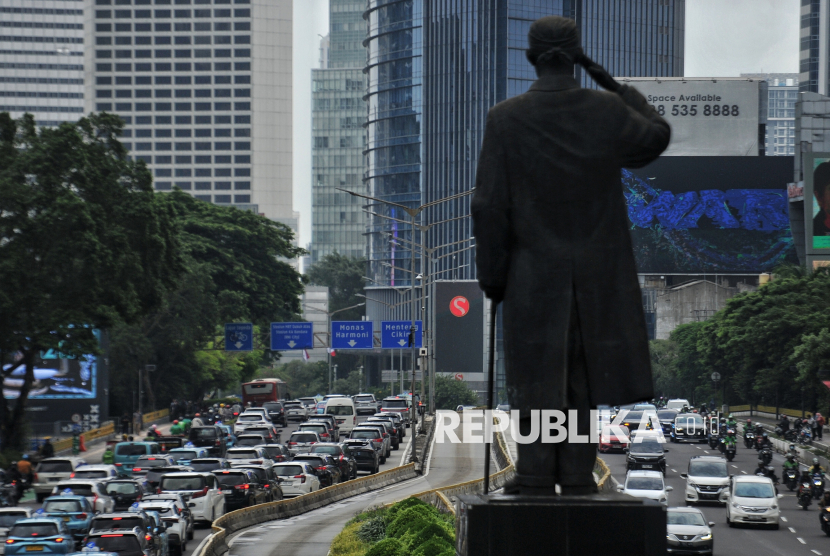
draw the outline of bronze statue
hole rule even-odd
[[[599,404],[613,405],[651,399],[653,391],[647,335],[620,174],[621,167],[640,168],[657,158],[669,146],[670,128],[637,90],[621,85],[583,53],[574,20],[545,16],[530,27],[528,57],[539,77],[528,92],[500,103],[489,111],[478,167],[475,193],[472,202],[479,286],[494,303],[503,302],[503,315],[507,394],[511,408],[520,410],[520,430],[525,436],[530,430],[530,411],[546,409],[578,410],[578,433],[587,435],[592,425],[588,413]],[[506,493],[553,494],[557,483],[565,495],[597,492],[592,472],[596,455],[595,443],[545,443],[520,444],[516,481]],[[580,64],[605,91],[581,88],[574,78],[574,63]]]

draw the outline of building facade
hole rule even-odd
[[[86,111],[115,112],[126,122],[123,141],[134,157],[145,160],[153,172],[156,190],[167,191],[177,187],[204,201],[250,210],[297,228],[297,219],[293,209],[291,170],[292,162],[292,2],[288,0],[87,0],[85,28],[88,47],[85,62]]]
[[[828,67],[828,26],[830,17],[827,0],[801,0],[800,21],[799,90],[803,92],[814,92],[827,95],[828,87]]]
[[[84,113],[84,0],[46,0],[35,2],[24,0],[0,0],[0,112],[9,112],[12,118],[19,118],[25,113],[31,113],[40,126],[55,126],[67,121],[77,121]]]
[[[799,85],[799,74],[741,74],[742,77],[765,79],[768,85],[767,119],[765,137],[765,156],[793,156],[795,152],[795,104],[798,99]]]
[[[310,261],[312,265],[328,254],[336,251],[343,255],[359,258],[364,256],[366,242],[364,237],[366,220],[360,200],[336,189],[362,190],[363,154],[365,143],[364,123],[366,118],[366,104],[364,100],[366,81],[363,69],[366,58],[366,50],[362,43],[365,36],[364,3],[356,0],[330,0],[330,33],[321,47],[321,61],[328,65],[312,71],[312,236]]]

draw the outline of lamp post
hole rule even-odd
[[[332,376],[331,353],[331,318],[334,314],[366,305],[365,302],[348,307],[329,312],[310,305],[305,303],[301,304],[308,309],[326,314],[327,318],[327,329],[326,333],[329,340],[327,348],[328,354],[327,354],[329,382],[328,390],[328,394],[332,394]]]
[[[393,309],[406,303],[409,301],[404,301],[394,304],[390,304],[380,300],[368,297],[362,294],[355,294],[355,295],[383,305],[390,309]],[[400,352],[400,391],[402,392],[404,388],[403,380],[403,350],[401,347]],[[408,291],[401,291],[393,288],[397,293],[405,295]],[[392,361],[391,363],[394,371],[394,350],[392,356]]]

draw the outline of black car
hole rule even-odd
[[[225,498],[225,506],[228,511],[251,506],[269,501],[269,495],[268,491],[252,471],[245,469],[236,469],[213,472],[217,479]]]
[[[704,419],[699,414],[691,413],[687,413],[677,415],[671,435],[671,441],[676,442],[695,442],[706,443],[708,438]]]
[[[263,444],[255,446],[264,449],[273,462],[277,463],[290,461],[293,457],[287,447],[282,444]]]
[[[378,413],[372,416],[373,417],[378,418],[390,421],[395,428],[398,437],[400,443],[406,435],[406,429],[405,425],[398,414],[382,413]]]
[[[287,426],[287,422],[285,414],[285,410],[281,402],[277,401],[278,402],[266,402],[261,406],[267,411],[270,418],[273,423],[280,423],[283,427]]]
[[[156,455],[139,457],[132,469],[132,474],[133,478],[140,479],[144,478],[151,469],[174,465],[175,461],[171,457],[159,454]]]
[[[268,439],[264,435],[260,434],[249,434],[247,430],[244,433],[237,436],[237,440],[234,447],[253,447],[263,445],[267,445]]]
[[[106,494],[113,498],[115,504],[114,511],[122,511],[128,509],[134,503],[140,500],[146,494],[150,493],[149,487],[143,483],[144,481],[128,479],[116,479],[106,483],[105,488]]]
[[[385,426],[387,432],[390,436],[392,449],[396,451],[399,447],[400,439],[397,429],[391,420],[373,417],[370,417],[360,425],[368,425],[377,423]]]
[[[246,470],[253,472],[257,479],[263,486],[268,493],[268,497],[266,501],[275,501],[284,499],[282,489],[278,484],[283,481],[276,474],[275,469],[271,466],[249,464],[247,465],[240,465],[234,468]]]
[[[293,461],[302,461],[307,463],[313,467],[317,472],[320,480],[321,488],[326,488],[342,481],[340,469],[334,461],[332,457],[326,454],[300,453],[302,454],[296,454]]]
[[[663,448],[663,444],[659,442],[656,436],[652,434],[646,437],[644,436],[638,442],[636,435],[632,442],[628,445],[626,462],[627,470],[660,470],[665,477],[666,471],[666,462],[665,455],[668,451]]]
[[[198,427],[192,427],[189,432],[189,440],[197,447],[203,447],[207,449],[210,455],[216,456],[222,458],[224,457],[227,449],[226,442],[226,433],[220,426],[213,425]]]
[[[348,446],[334,443],[318,443],[311,447],[310,453],[321,453],[330,455],[338,466],[344,481],[357,478],[357,463],[351,454]]]
[[[159,554],[160,550],[154,541],[154,537],[147,534],[139,528],[135,528],[131,530],[125,530],[99,531],[89,535],[84,539],[83,544],[94,543],[97,549],[103,552],[117,553],[121,556],[144,556],[150,554]]]
[[[149,469],[144,477],[144,479],[149,486],[154,490],[159,484],[162,476],[169,473],[184,472],[191,472],[196,470],[193,467],[181,465],[169,465],[162,467],[156,467]]]
[[[380,465],[378,451],[374,449],[371,441],[359,439],[348,439],[342,445],[347,447],[351,456],[355,459],[357,470],[366,470],[371,474],[378,473]]]
[[[197,459],[191,460],[189,467],[193,468],[194,471],[199,472],[211,472],[216,470],[231,469],[231,464],[226,458],[199,458]]]
[[[667,435],[671,435],[672,429],[675,419],[679,412],[678,410],[668,409],[661,409],[657,411],[657,416],[664,434]]]

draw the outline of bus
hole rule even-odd
[[[292,399],[288,390],[288,384],[283,380],[275,378],[268,378],[264,379],[259,379],[242,384],[242,406],[246,408],[249,401],[254,406],[261,407],[265,402]]]

